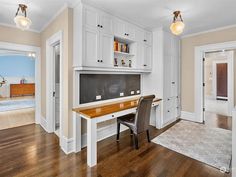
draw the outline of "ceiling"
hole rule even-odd
[[[82,0],[85,2],[104,9],[109,12],[140,25],[148,29],[151,29],[159,27],[163,27],[167,30],[169,30],[169,26],[172,21],[173,16],[172,15],[173,11],[177,10],[181,11],[184,22],[186,26],[184,34],[190,34],[222,27],[236,24],[236,0]],[[32,21],[31,30],[40,31],[61,8],[67,3],[72,4],[79,0],[0,0],[0,23],[5,24],[14,25],[13,19],[19,3],[24,3],[28,5],[28,15]]]
[[[173,11],[178,10],[182,11],[182,15],[185,25],[186,23],[184,34],[195,33],[208,30],[225,26],[232,25],[236,24],[236,0],[83,0],[95,5],[100,6],[105,9],[117,15],[122,16],[129,19],[150,29],[163,26],[164,28],[168,30],[173,17],[172,15]]]
[[[66,3],[70,3],[72,1],[70,0],[0,0],[0,24],[12,25],[16,26],[15,25],[13,20],[19,3],[25,4],[28,6],[27,13],[28,17],[32,20],[31,30],[38,31],[38,32],[42,30],[42,29],[50,20]]]

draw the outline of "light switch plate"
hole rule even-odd
[[[134,95],[135,92],[133,91],[131,91],[131,95]]]
[[[96,98],[96,100],[101,100],[101,95],[97,95]]]
[[[120,96],[124,96],[124,95],[123,91],[121,94],[120,92]]]

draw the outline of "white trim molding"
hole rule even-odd
[[[205,57],[205,53],[207,52],[211,52],[223,50],[234,50],[236,47],[236,41],[231,41],[229,42],[219,43],[200,46],[196,46],[195,49],[195,121],[198,122],[202,123],[204,120],[204,114],[203,110],[204,104],[204,99],[203,93],[204,95],[203,86],[203,58]],[[229,93],[228,94],[228,99],[230,106],[230,113],[231,113],[234,106],[234,89],[231,89]],[[233,69],[234,65],[234,61],[229,60],[229,62],[231,62],[230,66],[230,70],[234,70]],[[231,80],[232,88],[234,87],[234,75],[231,76]],[[231,71],[229,72],[232,73]]]
[[[47,132],[48,132],[47,123],[47,119],[45,117],[41,116],[40,124],[43,129]]]
[[[191,121],[195,121],[195,113],[191,112],[181,111],[181,116],[180,117],[181,119]]]
[[[73,138],[69,138],[69,140],[67,137],[63,136],[61,138],[61,148],[65,154],[69,154],[73,152],[74,152],[74,139]]]
[[[35,99],[35,122],[36,124],[40,124],[41,122],[41,54],[40,47],[37,47],[28,45],[24,45],[12,43],[4,42],[0,42],[0,49],[5,50],[21,51],[28,52],[33,52],[36,54],[35,61]]]
[[[117,124],[115,123],[113,124],[112,124],[108,126],[103,127],[97,130],[97,142],[98,142],[114,135],[117,134]],[[81,146],[83,148],[87,146],[87,133],[85,133],[82,135],[82,139]],[[128,129],[128,127],[121,125],[120,130],[120,132],[122,132]]]
[[[43,27],[38,31],[42,32],[57,18],[65,9],[69,7],[68,3],[64,3],[64,5],[53,15],[51,19],[47,21],[47,23],[43,25]]]
[[[54,58],[54,46],[58,44],[60,44],[60,101],[59,105],[60,109],[59,119],[60,125],[59,135],[60,139],[60,144],[61,146],[62,138],[61,140],[63,127],[66,126],[62,123],[63,117],[63,104],[62,104],[64,100],[63,90],[63,83],[62,74],[64,69],[63,68],[63,33],[62,31],[58,31],[58,32],[51,36],[46,42],[46,110],[47,126],[47,130],[51,133],[55,131],[55,119],[54,98],[53,94],[54,90],[54,84],[53,86],[54,80]]]
[[[79,150],[75,149],[76,144],[75,146],[74,138],[71,138],[69,139],[64,136],[62,136],[61,149],[67,154],[74,153],[72,152],[77,152],[81,150],[81,148],[83,148],[87,146],[87,133],[83,133],[81,139],[82,137],[81,145],[80,143],[80,148]],[[117,125],[118,124],[114,123],[107,126],[101,128],[97,130],[97,142],[98,142],[114,135],[117,133]],[[121,125],[120,133],[128,129],[128,127]]]
[[[193,33],[192,33],[185,35],[181,36],[181,39],[190,37],[194,37],[195,36],[204,34],[214,32],[220,31],[232,28],[235,28],[236,26],[236,24],[232,25],[216,28],[212,29],[199,32]]]
[[[233,118],[232,123],[232,177],[235,177],[236,175],[236,109],[235,107],[232,114],[233,114],[232,120]]]

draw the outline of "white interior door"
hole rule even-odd
[[[53,95],[53,104],[54,110],[54,132],[55,132],[57,136],[59,136],[60,122],[60,44],[54,46],[54,66],[53,73],[54,71],[53,86],[54,90]]]

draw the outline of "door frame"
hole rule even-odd
[[[0,49],[8,50],[29,52],[33,52],[36,54],[35,59],[35,123],[40,125],[43,126],[43,124],[41,120],[41,51],[40,47],[39,47],[28,45],[19,44],[6,42],[1,42],[0,40]]]
[[[54,99],[53,95],[54,89],[54,82],[55,68],[54,64],[55,60],[54,55],[54,46],[59,43],[60,43],[60,90],[59,96],[60,95],[59,107],[60,111],[59,118],[60,125],[59,134],[60,146],[62,143],[62,132],[63,128],[62,119],[63,104],[62,104],[64,99],[63,94],[63,82],[62,78],[63,68],[63,33],[61,30],[56,33],[46,40],[46,109],[47,127],[47,131],[52,134],[55,130],[55,118],[54,113],[55,115],[54,103]]]
[[[195,116],[194,121],[196,122],[203,123],[204,121],[204,113],[203,109],[204,107],[204,103],[203,78],[203,58],[205,57],[205,53],[208,52],[212,52],[222,50],[222,49],[227,50],[232,50],[236,49],[236,41],[231,41],[229,42],[219,43],[206,45],[200,46],[196,46],[195,49],[195,69],[195,77],[194,75],[195,83]],[[230,107],[230,115],[232,115],[232,111],[234,107],[234,89],[230,89],[230,91],[228,94],[229,99],[228,99]],[[233,74],[234,68],[234,59],[229,66],[228,65],[229,69]],[[234,75],[232,74],[232,80],[230,88],[234,88]]]

